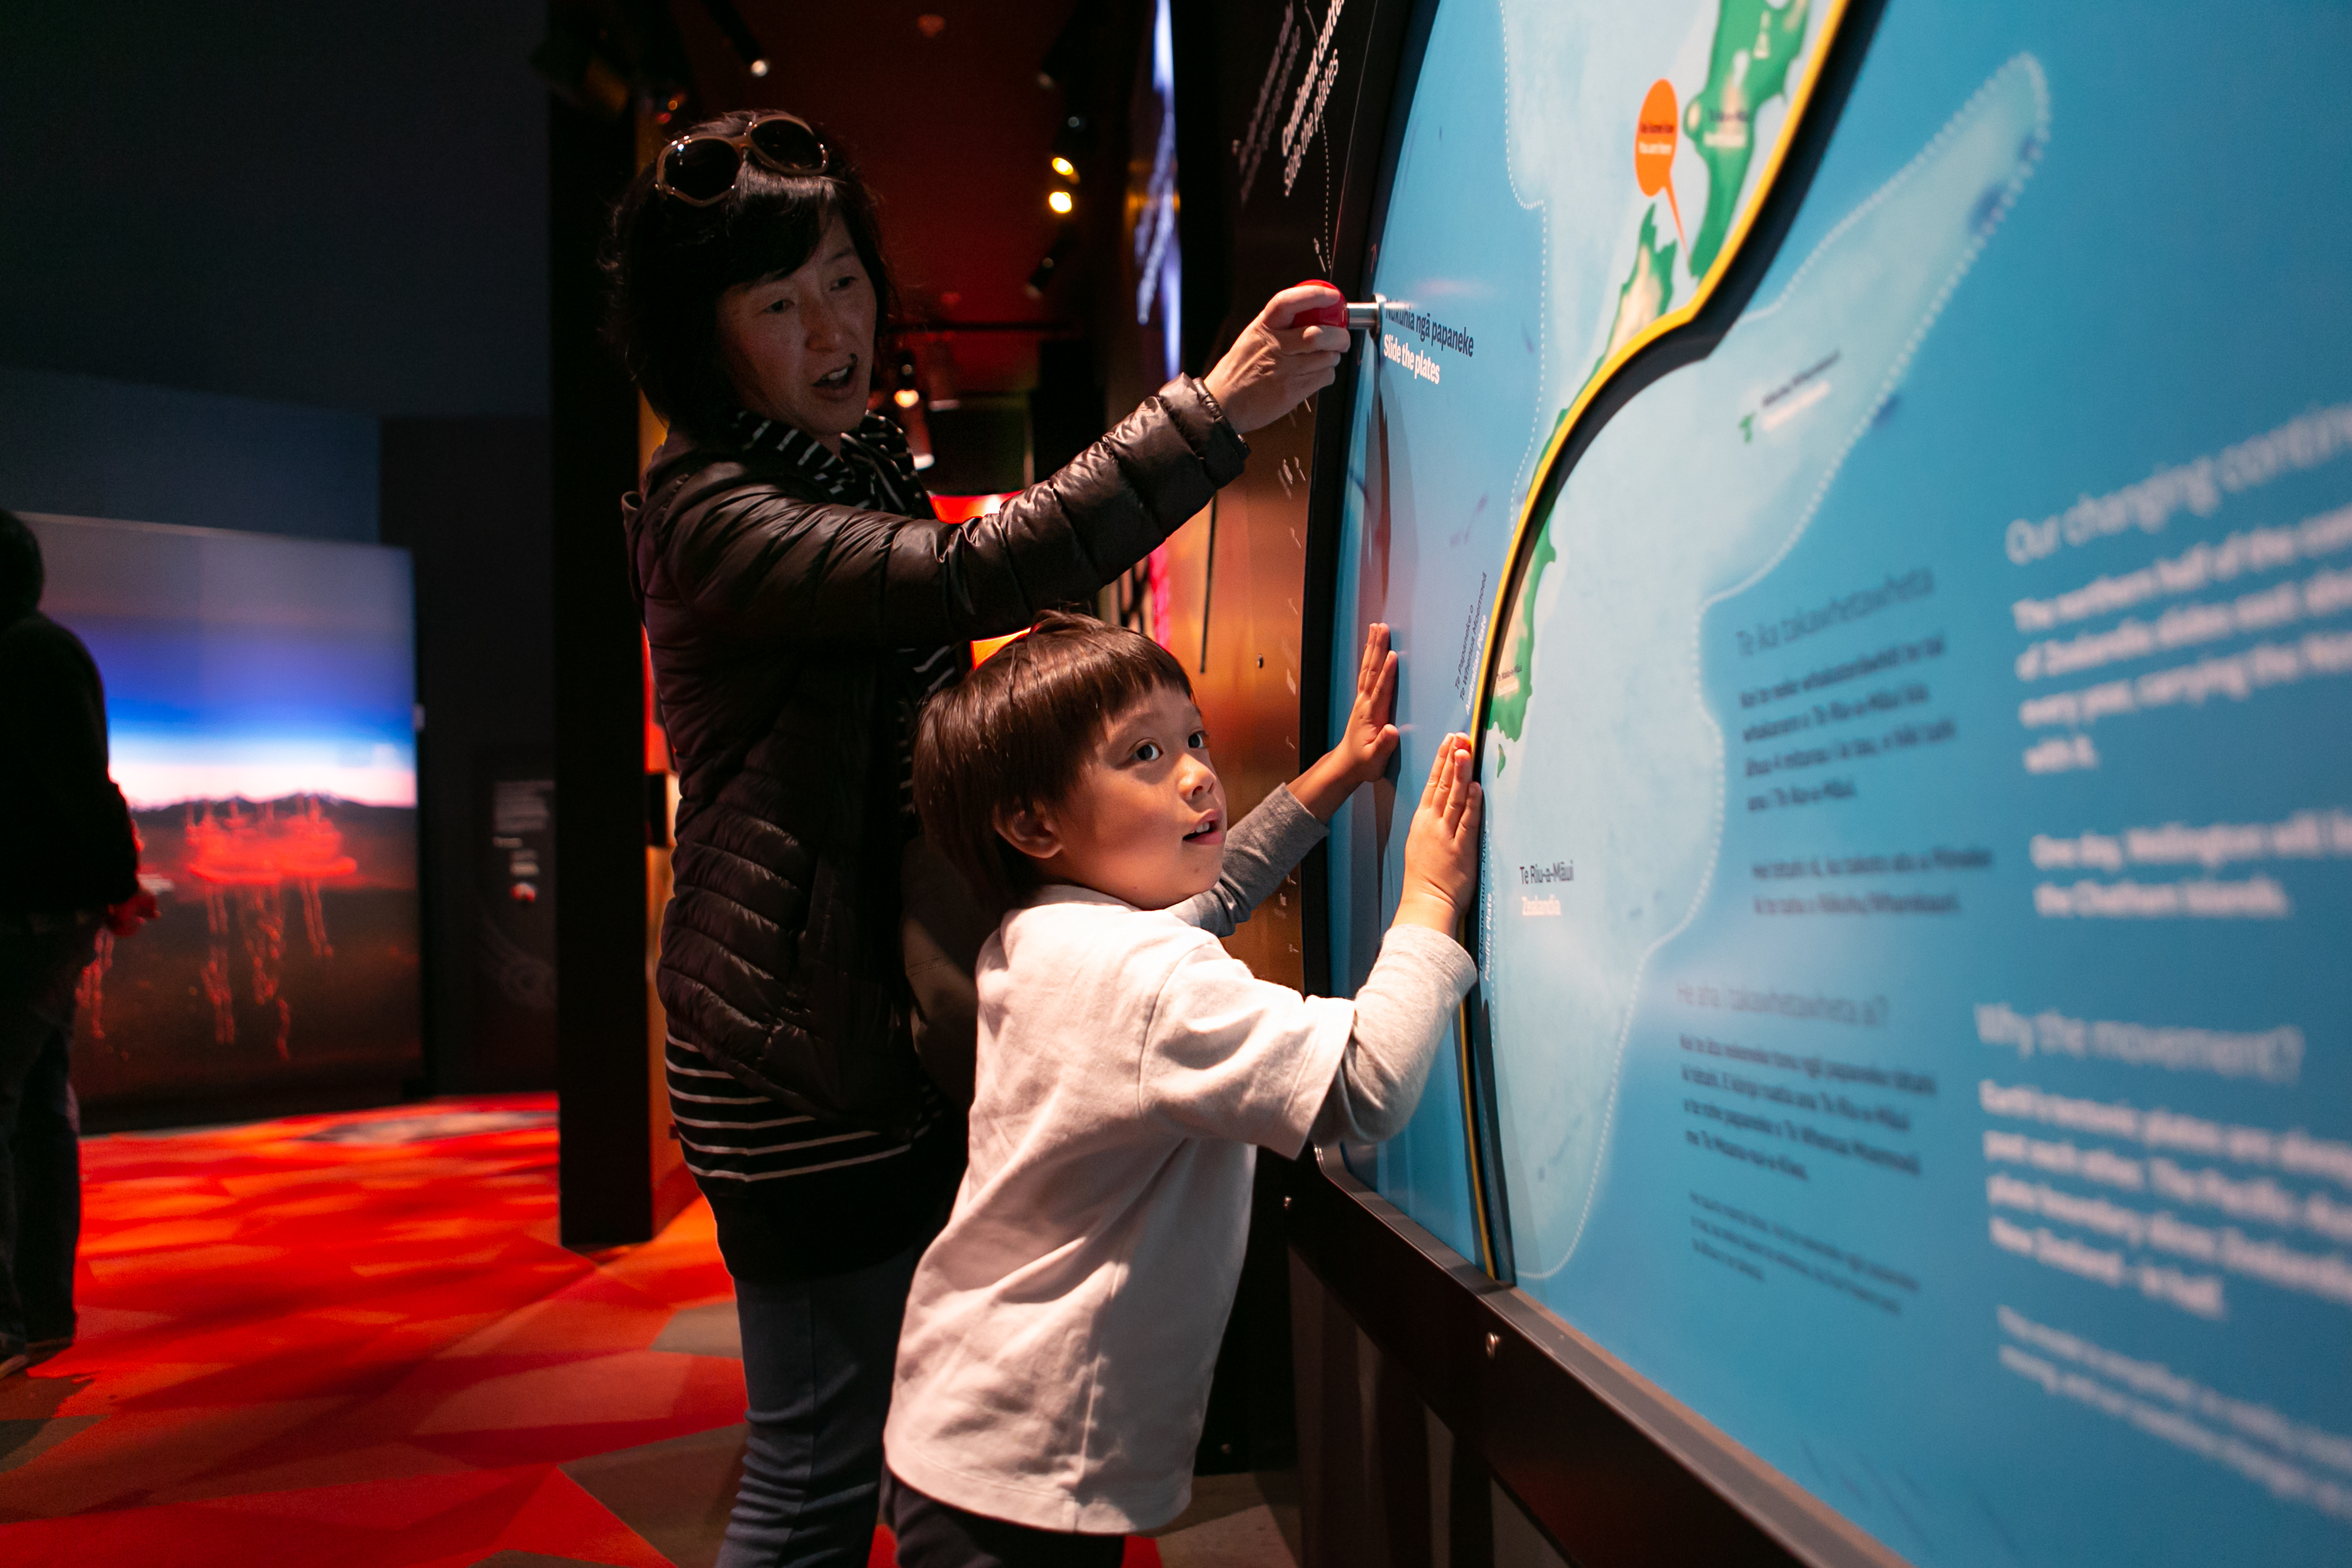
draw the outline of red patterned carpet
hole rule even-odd
[[[120,1134],[86,1143],[80,1343],[61,1357],[0,1385],[0,1561],[15,1568],[271,1563],[276,1568],[511,1568],[575,1563],[651,1568],[709,1564],[732,1497],[744,1397],[730,1290],[705,1205],[692,1207],[650,1244],[582,1256],[557,1244],[553,1097],[540,1095],[466,1100],[172,1134]],[[1129,1568],[1158,1568],[1158,1552],[1131,1542]],[[877,1533],[874,1564],[891,1562],[887,1534]]]

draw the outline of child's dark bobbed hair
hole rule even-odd
[[[962,681],[933,696],[922,712],[914,753],[914,795],[927,837],[961,870],[977,893],[1003,908],[1021,903],[1040,882],[1034,864],[1002,837],[997,825],[1020,809],[1055,806],[1067,798],[1112,719],[1162,688],[1192,695],[1183,666],[1169,651],[1137,632],[1111,626],[1088,615],[1056,611],[1039,615],[1027,634],[1003,647]]]

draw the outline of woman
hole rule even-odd
[[[894,423],[866,409],[894,298],[870,196],[836,150],[796,117],[741,111],[705,123],[665,150],[621,203],[613,244],[615,336],[639,387],[673,429],[625,508],[633,567],[680,779],[674,877],[658,976],[673,1115],[736,1284],[750,1406],[748,1453],[721,1563],[863,1563],[870,1542],[895,1342],[914,1261],[943,1215],[961,1172],[971,1067],[970,960],[992,923],[919,841],[909,801],[912,719],[923,698],[968,667],[968,641],[1022,629],[1044,608],[1087,598],[1149,552],[1243,469],[1244,432],[1270,423],[1332,379],[1345,329],[1292,324],[1300,312],[1340,302],[1321,285],[1277,294],[1204,380],[1179,377],[1063,470],[969,526],[938,522]]]

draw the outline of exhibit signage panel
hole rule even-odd
[[[1370,620],[1398,626],[1408,782],[1447,729],[1475,729],[1489,809],[1470,1045],[1403,1137],[1349,1162],[1407,1211],[1903,1559],[1938,1563],[2342,1561],[2352,1545],[2352,300],[2340,192],[2352,142],[2328,87],[2352,18],[2311,6],[2092,15],[2024,5],[1885,5],[1839,102],[1811,99],[1850,16],[1822,0],[1719,0],[1636,8],[1445,0],[1435,8],[1374,242],[1380,340],[1360,357],[1329,657],[1346,670]],[[1396,894],[1404,803],[1371,791],[1335,824],[1328,905],[1337,988],[1360,981]],[[1651,355],[1742,265],[1755,287],[1695,363]],[[1828,138],[1772,226],[1759,222],[1808,111]]]

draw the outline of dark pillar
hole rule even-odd
[[[516,1028],[511,1012],[487,1016],[478,1005],[486,981],[499,977],[489,960],[525,961],[538,954],[501,954],[502,887],[486,887],[480,866],[488,848],[482,805],[503,758],[543,750],[550,739],[552,667],[549,566],[549,430],[543,418],[387,418],[382,434],[380,532],[383,542],[406,547],[414,558],[418,631],[418,701],[425,717],[419,742],[426,1078],[432,1093],[546,1090],[556,1085],[551,1031],[542,1010],[532,1027]],[[541,876],[541,908],[552,911],[552,883]]]
[[[597,260],[611,206],[633,172],[633,127],[625,117],[607,123],[562,103],[551,103],[550,198],[555,814],[563,882],[556,913],[558,1077],[561,1103],[561,1229],[566,1246],[588,1247],[646,1239],[656,1228],[645,941],[647,885],[640,633],[627,571],[617,503],[635,485],[635,394],[599,335],[603,292]]]

